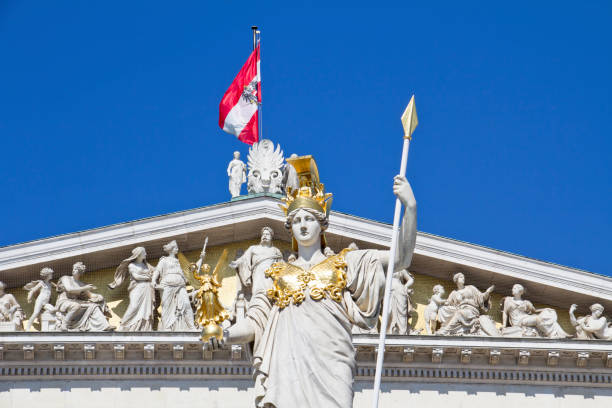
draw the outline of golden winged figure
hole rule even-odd
[[[220,323],[229,318],[229,313],[220,302],[218,296],[218,290],[222,287],[218,280],[218,273],[220,269],[227,261],[228,252],[225,248],[212,273],[210,265],[194,263],[189,266],[195,279],[199,281],[201,285],[197,290],[195,296],[197,307],[196,316],[196,320],[202,329],[201,341],[208,341],[210,338],[215,337],[220,340],[223,338],[223,330]]]

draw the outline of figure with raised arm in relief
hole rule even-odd
[[[41,269],[40,274],[41,280],[32,281],[24,286],[24,290],[28,291],[27,302],[31,303],[34,296],[37,296],[35,302],[33,312],[24,330],[29,331],[36,319],[39,319],[42,327],[42,319],[41,315],[45,306],[50,303],[52,288],[51,280],[54,272],[50,267],[45,267]]]
[[[495,286],[491,286],[484,292],[480,292],[475,286],[469,285],[465,285],[465,277],[463,273],[457,273],[453,276],[453,280],[458,288],[451,292],[444,305],[439,308],[438,313],[438,317],[442,324],[440,329],[435,333],[441,335],[467,335],[498,336],[499,333],[490,317],[481,313],[486,313],[490,308],[490,296]]]
[[[283,256],[281,251],[273,245],[274,230],[267,226],[262,228],[261,233],[260,243],[249,247],[242,256],[229,264],[229,267],[237,270],[238,282],[236,300],[244,298],[246,302],[247,312],[253,297],[256,293],[265,293],[269,286],[270,280],[265,275],[265,271],[274,263],[282,260]],[[268,305],[259,305],[256,301],[252,307],[268,307]],[[235,304],[231,309],[235,313]],[[268,303],[265,299],[263,303]]]
[[[129,304],[121,320],[119,331],[153,331],[155,293],[152,279],[155,268],[150,265],[146,260],[146,251],[144,247],[137,247],[132,250],[132,255],[122,261],[115,271],[114,280],[108,286],[111,290],[120,286],[126,279],[129,274],[130,282],[128,287],[129,297]]]
[[[570,320],[576,331],[576,339],[593,339],[612,340],[612,326],[603,314],[605,308],[600,304],[596,303],[590,306],[591,315],[576,318],[575,313],[577,307],[576,303],[571,305],[569,311]]]

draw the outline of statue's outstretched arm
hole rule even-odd
[[[241,320],[227,329],[224,334],[224,339],[223,339],[226,344],[244,344],[249,343],[254,340],[255,336],[255,331],[249,318],[244,318],[246,319]]]
[[[414,194],[410,185],[406,178],[398,175],[394,179],[393,192],[400,200],[405,210],[401,224],[396,257],[395,270],[407,269],[411,263],[416,242],[416,237],[417,233],[416,226],[416,220],[417,208],[416,201]],[[389,258],[389,251],[379,251],[379,258],[386,270]]]

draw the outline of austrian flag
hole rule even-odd
[[[260,47],[258,43],[256,47],[222,98],[219,108],[219,126],[226,132],[237,136],[239,140],[250,145],[258,141],[258,105],[261,101],[260,70]]]

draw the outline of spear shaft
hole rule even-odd
[[[387,270],[383,304],[382,319],[379,338],[372,405],[373,408],[378,408],[384,358],[385,345],[389,314],[391,289],[396,257],[397,246],[399,235],[399,228],[401,216],[401,202],[399,198],[396,199],[390,251]],[[414,108],[414,96],[413,96],[402,118],[405,130],[399,176],[405,176],[412,131],[413,131],[417,124],[416,111]]]

